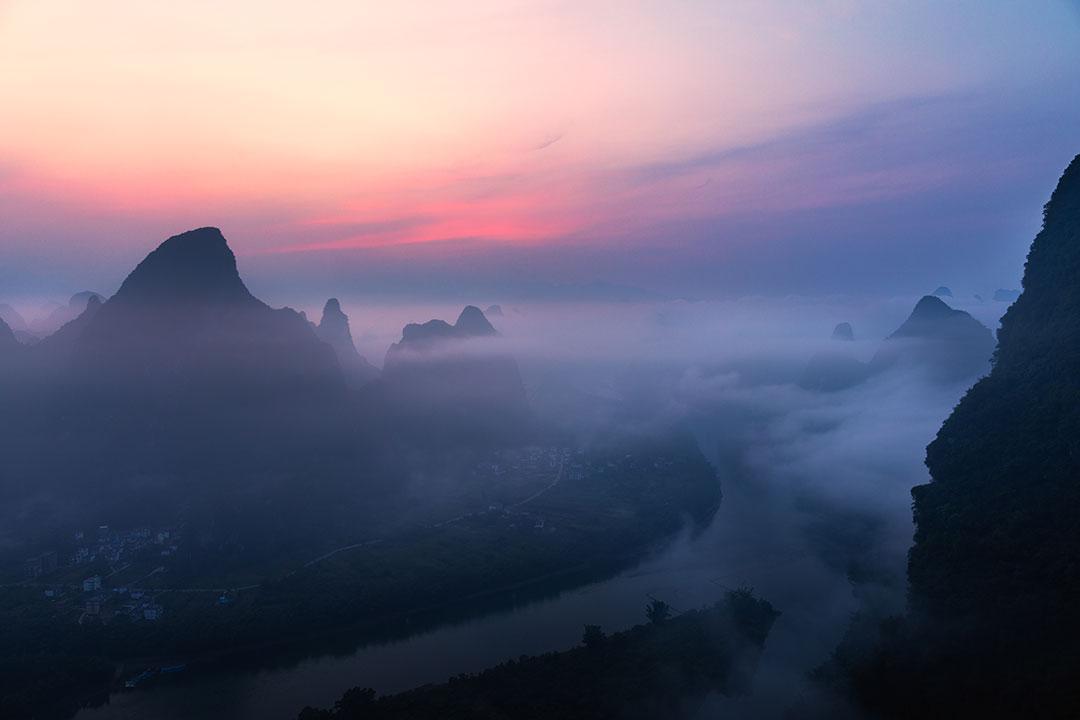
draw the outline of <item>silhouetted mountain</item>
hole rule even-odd
[[[936,296],[923,296],[904,323],[884,341],[869,363],[862,362],[844,350],[832,349],[817,353],[811,358],[797,382],[804,389],[831,392],[853,387],[874,376],[895,370],[914,370],[937,382],[955,382],[975,378],[989,369],[994,343],[992,332],[965,312],[952,309]],[[832,339],[842,341],[855,339],[849,323],[841,323],[833,331]]]
[[[84,309],[91,301],[96,300],[103,303],[105,299],[100,294],[90,291],[83,291],[73,295],[69,302],[69,306]]]
[[[492,304],[484,311],[485,315],[493,317],[502,317],[504,314],[502,309],[500,305],[496,304]]]
[[[854,333],[852,325],[847,322],[843,322],[836,325],[830,339],[842,341],[854,341]]]
[[[10,305],[6,304],[0,304],[0,321],[3,321],[13,332],[26,331],[28,327],[26,322],[22,315],[14,308]]]
[[[1080,158],[1074,158],[1045,208],[1043,227],[1033,242],[1026,264],[1022,294],[1003,316],[994,369],[967,392],[928,448],[926,461],[933,481],[914,488],[915,543],[909,554],[909,617],[884,624],[873,651],[857,651],[853,641],[841,646],[834,661],[859,699],[877,717],[1074,717],[1080,704],[1080,618],[1076,611],[1080,580],[1080,384]]]
[[[466,306],[453,326],[439,318],[423,323],[410,323],[403,328],[402,339],[390,347],[387,354],[386,365],[390,365],[402,357],[413,354],[422,354],[438,350],[445,351],[448,343],[458,342],[487,337],[495,337],[499,334],[479,309],[474,306]]]
[[[462,337],[475,337],[496,336],[497,332],[480,309],[471,305],[464,308],[454,326],[456,332]]]
[[[273,310],[250,294],[240,278],[232,252],[218,229],[204,228],[169,238],[136,267],[113,297],[101,304],[97,296],[89,296],[85,311],[31,350],[18,387],[8,389],[10,399],[23,407],[28,431],[27,454],[39,443],[46,443],[55,476],[76,471],[119,479],[140,472],[184,473],[201,481],[235,478],[262,465],[284,472],[292,464],[310,463],[312,448],[339,453],[355,431],[346,402],[344,377],[334,352],[299,314],[289,309]],[[29,463],[36,471],[45,472],[50,463]]]
[[[992,688],[994,676],[1009,684],[996,691],[1023,690],[1022,707],[1034,708],[1053,698],[1075,701],[1080,681],[1080,624],[1074,605],[1080,594],[1080,528],[1075,520],[1080,513],[1080,311],[1080,155],[1069,166],[1045,208],[1043,228],[1034,241],[1027,260],[1022,294],[1002,318],[995,368],[964,397],[927,451],[927,463],[934,481],[914,489],[917,530],[909,567],[913,607],[938,621],[981,632],[969,640],[995,653],[984,659],[993,673],[983,682]]]
[[[103,302],[99,297],[95,295],[89,298],[82,313],[62,326],[39,343],[40,347],[35,352],[35,356],[41,364],[65,364],[70,358],[74,348],[86,327],[102,306]]]
[[[168,239],[146,257],[127,278],[114,298],[121,303],[207,305],[253,305],[258,303],[243,283],[238,272],[235,258],[219,229],[207,227],[186,232]]]
[[[497,332],[480,310],[474,306],[467,306],[463,310],[455,324],[451,325],[445,321],[436,319],[423,323],[410,323],[404,327],[401,340],[390,347],[387,356],[387,363],[392,362],[392,356],[409,353],[424,352],[446,341],[461,341],[476,338],[498,336]]]
[[[847,349],[829,349],[813,355],[798,380],[798,385],[804,389],[826,392],[833,392],[849,388],[861,383],[869,377],[869,369],[867,365],[850,354]],[[842,322],[835,326],[830,339],[843,343],[854,341],[854,332],[850,323]]]
[[[916,368],[927,373],[932,379],[948,382],[972,378],[987,372],[994,347],[993,333],[966,312],[953,309],[936,296],[924,296],[917,304],[908,319],[892,334],[887,338],[870,363],[871,372],[877,373],[898,365]]]
[[[67,305],[56,307],[45,317],[32,322],[30,328],[38,337],[45,337],[52,334],[71,321],[82,315],[91,299],[100,302],[104,302],[104,298],[97,293],[89,291],[82,291],[72,296]]]
[[[344,314],[337,299],[333,298],[326,302],[320,322],[316,329],[318,337],[333,348],[349,385],[354,388],[359,388],[378,377],[379,371],[357,352],[352,336],[347,315]]]
[[[20,345],[12,330],[2,318],[0,318],[0,353],[8,353],[18,350]]]
[[[530,416],[520,372],[516,362],[500,344],[499,334],[477,307],[467,305],[453,326],[439,319],[403,328],[402,339],[388,349],[383,372],[383,387],[387,408],[409,432],[421,430],[432,437],[481,440],[520,436]]]
[[[938,297],[953,297],[953,293],[950,288],[944,286],[940,286],[931,294]]]
[[[993,293],[993,300],[1000,302],[1013,302],[1019,298],[1021,291],[1017,290],[999,289]]]
[[[75,345],[76,361],[82,368],[90,368],[97,378],[113,375],[126,387],[130,387],[133,373],[139,380],[140,392],[160,393],[180,398],[185,387],[207,389],[213,385],[217,393],[259,401],[264,391],[278,398],[284,393],[331,392],[342,388],[343,379],[333,352],[317,339],[309,324],[292,309],[273,310],[251,295],[239,276],[234,255],[217,228],[203,228],[169,238],[136,267],[117,292],[87,324]]]

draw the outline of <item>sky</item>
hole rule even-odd
[[[134,264],[167,236],[206,224],[222,227],[254,292],[275,304],[332,296],[423,299],[723,298],[744,295],[913,293],[945,284],[967,295],[1018,286],[1024,256],[1056,178],[1080,148],[1080,3],[1070,0],[1017,2],[661,1],[478,0],[471,2],[187,2],[0,0],[0,302],[62,297],[84,288],[111,294]]]

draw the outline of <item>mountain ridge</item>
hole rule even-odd
[[[993,368],[966,392],[925,451],[931,481],[912,488],[915,535],[908,557],[908,614],[881,623],[874,638],[862,638],[855,623],[822,677],[839,677],[871,715],[889,718],[940,717],[1073,717],[1080,704],[1080,621],[1074,607],[1080,592],[1080,524],[1080,367],[1080,154],[1069,164],[1044,208],[1042,227],[1032,242],[1024,270],[1023,291],[1002,318]]]
[[[351,332],[349,318],[342,310],[338,299],[330,297],[325,304],[320,321],[316,328],[316,333],[321,340],[333,348],[349,385],[354,388],[362,387],[379,376],[379,370],[372,365],[357,350]]]

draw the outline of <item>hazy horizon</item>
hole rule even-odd
[[[834,718],[845,720],[1078,716],[1080,443],[1080,1],[510,0],[357,2],[0,0],[0,715],[6,720],[417,720],[422,718],[664,720]]]
[[[167,236],[207,224],[221,227],[235,249],[252,290],[277,305],[337,294],[423,302],[491,297],[496,301],[636,297],[723,299],[746,295],[911,295],[945,284],[968,295],[1015,287],[1040,206],[1080,139],[1080,92],[1070,80],[1080,62],[1080,11],[1074,2],[870,5],[830,1],[813,10],[785,2],[669,5],[645,1],[577,6],[548,1],[436,9],[405,3],[378,10],[343,4],[301,14],[282,4],[260,4],[256,19],[239,3],[205,21],[199,2],[158,16],[126,1],[86,8],[55,2],[0,4],[0,153],[0,301],[61,299],[83,288],[109,294],[139,258]]]

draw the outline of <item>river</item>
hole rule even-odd
[[[305,705],[330,706],[347,689],[361,684],[387,694],[442,680],[459,673],[476,671],[518,656],[568,648],[579,642],[585,623],[601,624],[606,632],[616,631],[644,621],[644,609],[651,596],[665,600],[678,611],[701,606],[719,599],[726,588],[750,586],[782,611],[762,656],[755,698],[737,702],[754,704],[754,715],[779,715],[801,690],[803,673],[825,658],[836,643],[857,603],[849,583],[803,543],[790,543],[792,535],[752,510],[763,498],[730,490],[709,528],[695,537],[682,536],[635,567],[610,578],[507,610],[437,628],[397,641],[361,647],[351,654],[308,658],[290,666],[258,670],[235,668],[211,674],[196,674],[113,694],[106,705],[80,711],[76,720],[189,720],[292,720]]]
[[[782,612],[765,645],[751,698],[719,701],[733,717],[778,718],[811,695],[805,673],[828,658],[855,611],[868,607],[889,613],[901,609],[905,592],[904,565],[912,533],[910,487],[928,480],[923,451],[966,386],[945,388],[901,375],[885,377],[845,393],[812,394],[790,386],[746,387],[729,383],[728,375],[689,375],[680,380],[681,401],[696,424],[703,451],[720,471],[725,497],[710,526],[695,536],[685,535],[618,575],[499,610],[461,621],[439,625],[405,638],[259,669],[236,667],[214,673],[187,672],[163,682],[113,694],[106,705],[81,711],[76,720],[293,720],[305,705],[329,707],[349,688],[364,685],[386,694],[476,671],[519,656],[569,648],[579,642],[584,624],[599,624],[609,633],[644,621],[644,609],[651,596],[667,601],[678,611],[718,601],[726,588],[750,587]]]

